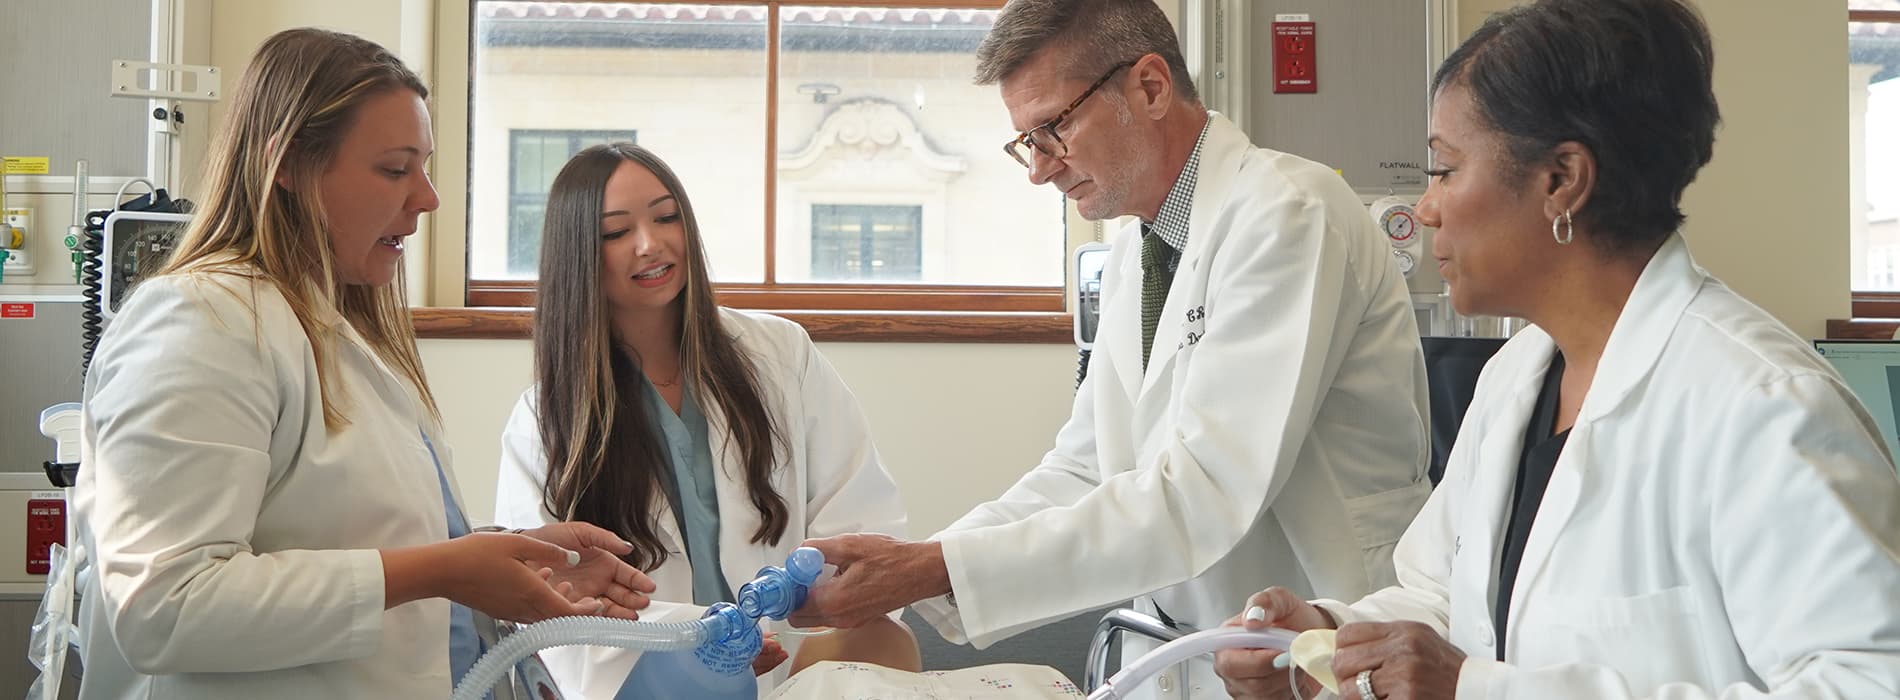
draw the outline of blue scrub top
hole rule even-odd
[[[472,610],[460,604],[451,602],[449,640],[452,684],[459,684],[484,651],[483,644],[475,629]],[[421,433],[422,439],[429,452],[437,471],[447,518],[448,537],[452,539],[470,534],[470,528],[464,515],[453,497],[437,453],[426,433]],[[484,696],[492,699],[492,691]]]
[[[698,405],[691,384],[684,385],[680,411],[676,414],[656,387],[642,375],[641,380],[649,408],[665,441],[671,467],[663,481],[677,523],[684,538],[687,557],[693,576],[693,603],[703,606],[734,600],[720,563],[720,515],[715,482],[716,475],[710,444],[708,422]]]

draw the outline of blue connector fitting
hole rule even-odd
[[[694,657],[707,668],[721,675],[750,674],[752,661],[761,652],[763,640],[756,619],[746,615],[730,603],[721,602],[712,605],[702,617],[707,629],[707,639],[694,649]]]
[[[737,595],[739,609],[753,619],[766,619],[783,620],[803,604],[810,588],[821,574],[824,563],[823,554],[815,548],[801,547],[794,550],[788,557],[784,568],[768,566],[761,569],[753,580],[742,585]]]

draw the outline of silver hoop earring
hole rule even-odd
[[[1574,237],[1574,228],[1570,210],[1566,209],[1561,216],[1553,219],[1551,230],[1554,240],[1560,245],[1567,245],[1571,243]],[[1563,230],[1559,231],[1560,223]]]

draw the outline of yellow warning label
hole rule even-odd
[[[4,157],[4,175],[45,175],[50,173],[50,157]]]

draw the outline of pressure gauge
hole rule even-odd
[[[1392,246],[1396,248],[1408,248],[1416,245],[1419,239],[1419,225],[1414,207],[1404,199],[1394,196],[1387,196],[1374,201],[1370,207],[1370,213],[1379,228],[1387,237]]]
[[[1408,244],[1413,241],[1417,231],[1416,219],[1408,208],[1401,209],[1396,208],[1384,214],[1381,227],[1395,244]]]
[[[185,214],[132,211],[114,211],[104,219],[101,254],[105,269],[101,283],[101,315],[112,319],[138,282],[151,275],[170,257],[190,216]]]
[[[1412,276],[1416,267],[1416,261],[1414,257],[1406,251],[1400,250],[1394,250],[1393,252],[1398,266],[1404,276],[1408,278]]]

